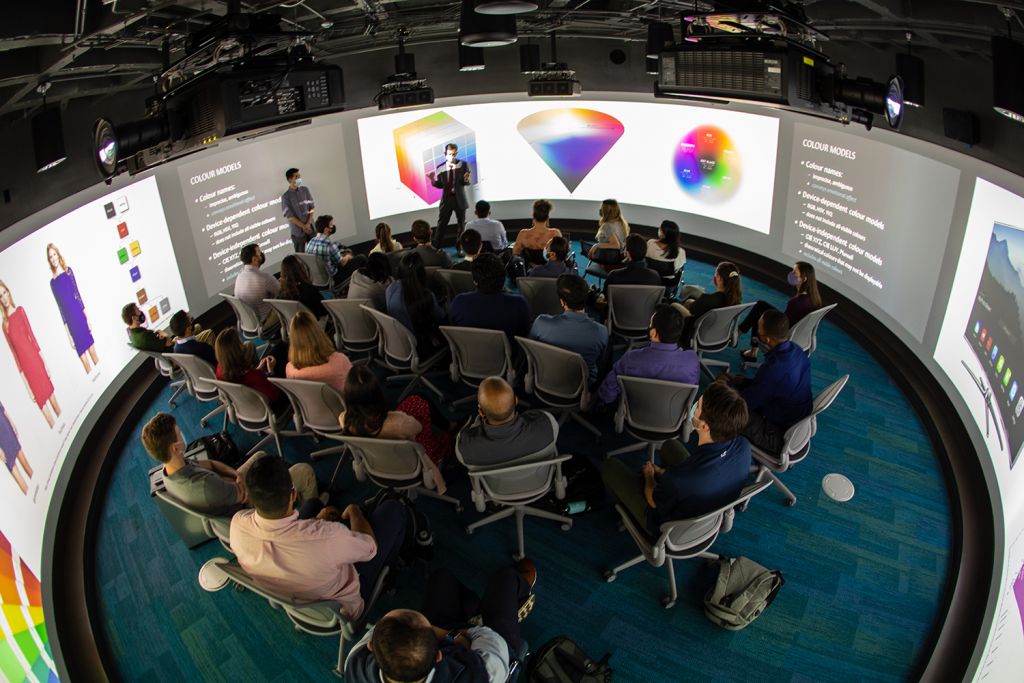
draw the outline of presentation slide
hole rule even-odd
[[[960,170],[890,145],[831,129],[795,123],[788,198],[783,233],[783,251],[794,259],[814,263],[820,275],[830,276],[877,304],[920,341],[925,330],[943,256],[960,175]]]
[[[1008,530],[1007,551],[1000,591],[997,600],[996,612],[983,657],[975,676],[975,681],[990,683],[1021,680],[1021,654],[1024,650],[1024,529],[1019,525],[1012,536]]]
[[[711,217],[767,234],[770,228],[779,121],[773,117],[673,104],[579,101],[498,103],[401,112],[363,118],[357,121],[370,220],[437,206],[443,189],[434,186],[427,174],[444,165],[444,148],[449,142],[459,145],[459,156],[471,168],[470,202],[538,199],[569,199],[596,202],[612,197],[624,204],[638,204]]]
[[[238,257],[242,246],[254,242],[259,244],[267,258],[266,267],[273,267],[294,250],[291,238],[291,225],[283,216],[281,197],[288,187],[284,172],[291,167],[299,168],[304,187],[310,189],[314,202],[315,216],[332,215],[338,231],[331,238],[342,243],[355,235],[357,230],[350,203],[347,176],[339,172],[344,166],[344,152],[340,125],[308,127],[233,145],[224,151],[211,150],[177,167],[189,222],[196,247],[207,293],[211,296],[228,288],[242,267]],[[346,187],[342,194],[337,190],[340,184]]]

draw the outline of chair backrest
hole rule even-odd
[[[532,277],[518,277],[516,281],[516,285],[527,302],[531,317],[535,318],[539,315],[544,314],[558,315],[564,311],[558,296],[556,278]]]
[[[746,314],[749,309],[753,307],[755,303],[748,303],[714,309],[704,314],[696,321],[693,338],[695,348],[702,351],[718,351],[730,346],[735,347],[738,342],[738,327],[740,318]]]
[[[414,441],[383,439],[342,435],[334,438],[350,446],[356,459],[360,461],[366,472],[375,482],[384,487],[389,487],[392,483],[407,484],[424,473],[423,460],[426,456],[423,447]]]
[[[269,378],[270,382],[279,387],[288,397],[291,402],[300,427],[304,425],[315,432],[323,434],[334,434],[342,431],[337,417],[345,410],[344,398],[335,388],[323,382],[298,379]]]
[[[580,354],[552,345],[522,337],[515,337],[527,357],[528,366],[526,380],[527,390],[532,393],[539,391],[567,402],[579,401],[581,407],[586,408],[589,403],[589,369]]]
[[[281,336],[284,341],[288,341],[288,330],[292,320],[298,312],[303,311],[312,314],[310,310],[302,303],[297,301],[282,299],[264,299],[264,303],[268,304],[278,313],[281,324]]]
[[[163,353],[152,351],[139,349],[138,352],[151,358],[154,362],[159,374],[165,377],[170,378],[174,376],[177,371],[172,362],[167,359]]]
[[[209,381],[216,379],[215,368],[202,358],[191,354],[168,353],[164,356],[171,361],[181,369],[185,376],[189,392],[198,399],[208,401],[216,399],[219,395],[219,389]]]
[[[216,537],[226,548],[230,549],[229,541],[231,516],[220,516],[210,515],[196,510],[185,505],[167,491],[165,486],[161,485],[153,491],[153,495],[168,505],[173,507],[185,514],[194,517],[198,520],[206,534],[212,537]]]
[[[306,265],[310,276],[311,284],[321,289],[326,289],[330,287],[331,283],[330,275],[325,262],[316,254],[300,252],[294,255]]]
[[[653,432],[664,435],[668,438],[680,432],[683,428],[698,391],[697,385],[655,379],[632,377],[619,375],[617,379],[621,389],[621,416],[630,427],[647,432]],[[619,415],[615,415],[618,428]]]
[[[389,366],[402,368],[415,367],[418,363],[416,339],[412,333],[403,324],[393,317],[366,305],[361,305],[361,309],[372,319],[377,326],[379,334],[379,349],[384,360]]]
[[[219,389],[222,399],[228,406],[229,411],[235,421],[252,426],[267,423],[271,420],[272,412],[268,401],[262,393],[242,384],[213,379],[208,381]]]
[[[683,551],[707,543],[719,535],[725,514],[731,510],[748,502],[751,498],[769,488],[773,482],[769,477],[762,481],[753,483],[743,488],[737,498],[716,510],[696,517],[663,523],[660,528],[660,534],[656,547],[665,550],[669,553]]]
[[[811,438],[816,434],[816,417],[833,403],[849,379],[849,375],[844,375],[821,391],[814,399],[811,414],[789,427],[785,432],[782,450],[779,454],[769,454],[778,459],[778,466],[784,469],[788,468],[790,462],[801,459],[806,455]]]
[[[454,382],[460,379],[475,387],[481,380],[489,376],[498,376],[507,377],[512,368],[510,344],[506,335],[503,331],[452,326],[441,326],[440,330],[448,342],[452,354],[451,375]]]
[[[675,269],[673,261],[667,261],[658,259],[648,258],[645,261],[647,267],[655,271],[664,279],[674,277],[678,271]]]
[[[609,331],[630,336],[638,336],[647,337],[651,317],[655,308],[664,296],[665,288],[661,285],[611,285],[607,287],[608,305],[608,315],[607,322]]]
[[[546,263],[547,259],[544,252],[544,249],[532,249],[524,247],[521,250],[521,255],[524,261],[529,264],[539,265]]]
[[[250,336],[260,336],[261,332],[261,322],[254,309],[245,302],[233,295],[225,293],[220,293],[220,296],[226,300],[232,308],[236,316],[238,326],[241,333]]]
[[[449,303],[456,296],[462,293],[476,291],[475,283],[471,272],[466,270],[446,269],[437,269],[436,276],[443,283]]]
[[[832,304],[811,312],[795,324],[790,331],[789,340],[797,344],[806,351],[809,357],[816,349],[816,337],[817,331],[823,319],[838,304]]]
[[[365,313],[362,307],[367,306],[372,307],[372,302],[368,299],[324,299],[323,304],[334,322],[335,328],[335,344],[340,349],[364,348],[376,342],[378,337],[378,329],[372,318]]]

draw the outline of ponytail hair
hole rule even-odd
[[[725,306],[732,306],[742,303],[742,288],[739,269],[736,265],[730,262],[720,262],[716,269],[716,277],[726,295],[726,299]]]

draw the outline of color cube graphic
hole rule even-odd
[[[47,683],[54,683],[58,680],[56,675],[44,622],[40,583],[13,549],[6,537],[0,534],[0,619],[0,680],[17,682],[35,680]]]
[[[624,133],[624,126],[619,120],[603,112],[579,108],[566,108],[541,111],[523,118],[517,125],[518,132],[555,174],[571,194],[613,147]]]
[[[694,197],[709,203],[721,202],[732,196],[739,187],[741,176],[740,157],[727,133],[716,126],[702,125],[688,132],[677,144],[673,160],[674,175],[681,188]]]
[[[443,190],[432,186],[427,176],[428,172],[434,171],[445,162],[444,148],[449,142],[458,145],[458,158],[467,163],[471,173],[471,184],[479,183],[477,164],[476,137],[473,131],[446,113],[441,111],[398,128],[393,131],[396,157],[401,182],[429,205],[439,202]]]

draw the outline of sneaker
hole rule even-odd
[[[528,617],[533,610],[536,604],[536,595],[532,592],[537,580],[537,572],[536,567],[533,561],[527,558],[524,558],[516,563],[516,571],[520,574],[530,587],[530,593],[520,605],[517,614],[517,620],[521,623]]]

